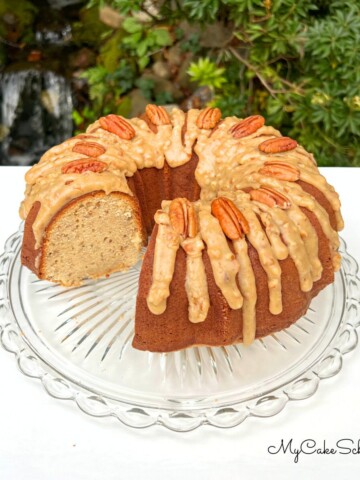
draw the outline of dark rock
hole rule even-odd
[[[209,25],[206,28],[202,33],[200,39],[200,46],[207,48],[219,48],[223,47],[230,42],[233,36],[233,26],[225,25],[219,22]]]
[[[42,56],[42,52],[38,50],[31,50],[27,57],[27,61],[32,62],[38,62],[41,60]]]
[[[183,95],[178,85],[171,81],[166,79],[161,78],[154,74],[146,72],[143,76],[143,78],[149,79],[153,80],[154,84],[154,91],[155,95],[161,94],[165,92],[170,94],[174,101],[182,100]]]
[[[201,109],[205,107],[213,98],[213,91],[209,87],[203,86],[205,87],[200,87],[187,99],[181,104],[181,108],[187,111],[188,110],[194,108]]]
[[[16,24],[17,23],[17,19],[16,15],[11,12],[5,12],[2,18],[5,24],[12,26]]]
[[[134,89],[129,95],[129,96],[131,100],[131,112],[130,117],[134,117],[138,116],[144,112],[146,106],[149,102],[147,98],[145,97],[140,89]]]
[[[110,28],[118,29],[121,25],[124,17],[116,10],[113,8],[107,5],[103,6],[105,7],[100,8],[99,13],[99,17],[101,21],[102,22],[106,25],[112,27]]]
[[[170,65],[174,65],[179,66],[181,65],[184,59],[184,54],[181,50],[179,44],[176,45],[168,49],[164,52],[164,55],[167,61]]]
[[[71,67],[77,69],[84,69],[94,64],[96,59],[96,55],[94,51],[93,51],[88,48],[84,47],[79,50],[71,55],[69,61]]]
[[[189,53],[182,62],[182,63],[179,69],[176,79],[176,81],[180,88],[188,90],[192,90],[191,91],[195,89],[195,87],[194,83],[190,81],[190,78],[187,72],[193,59],[191,53]]]
[[[167,63],[163,61],[157,61],[153,64],[152,69],[153,73],[157,76],[164,79],[169,79],[171,76],[171,69],[168,63]]]

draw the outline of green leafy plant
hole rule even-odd
[[[220,107],[224,115],[244,116],[259,113],[265,116],[267,122],[296,139],[315,155],[320,165],[360,165],[360,3],[356,0],[297,0],[203,0],[168,0],[150,2],[137,0],[92,0],[93,6],[112,8],[123,16],[123,22],[118,31],[105,38],[98,61],[99,71],[89,72],[90,95],[97,112],[115,108],[124,103],[134,89],[140,89],[144,99],[162,104],[175,102],[187,106],[209,103]],[[197,89],[206,86],[211,94],[203,99]],[[132,72],[127,78],[126,67]]]
[[[163,47],[172,45],[173,41],[167,29],[165,28],[158,28],[150,29],[145,25],[143,25],[133,17],[129,17],[124,20],[122,27],[127,34],[123,39],[123,45],[128,49],[131,54],[136,55],[138,65],[141,70],[145,68],[150,61],[150,55]]]
[[[226,79],[224,74],[225,70],[224,68],[217,67],[215,63],[208,58],[200,58],[196,63],[192,63],[188,69],[188,73],[190,76],[192,81],[197,82],[201,86],[207,86],[213,89],[220,89],[225,82],[226,84]]]
[[[81,111],[77,110],[73,111],[73,119],[76,127],[80,130],[90,123],[94,121],[101,115],[105,115],[111,113],[115,113],[123,115],[127,115],[130,110],[129,100],[122,95],[131,89],[135,82],[135,69],[124,59],[119,62],[114,71],[110,72],[102,65],[97,65],[86,70],[81,76],[88,81],[89,89],[89,96],[92,104],[85,106]]]

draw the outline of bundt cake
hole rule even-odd
[[[186,113],[176,108],[169,113],[162,107],[148,105],[143,116],[129,120],[115,115],[104,116],[88,127],[86,134],[78,135],[51,149],[26,174],[26,192],[19,212],[25,223],[21,262],[40,278],[69,286],[79,285],[86,278],[95,278],[132,267],[138,259],[142,246],[150,239],[141,270],[136,308],[134,347],[141,350],[168,352],[196,345],[222,346],[238,342],[249,344],[257,337],[262,337],[288,327],[306,312],[312,298],[331,281],[340,265],[338,232],[343,226],[338,195],[319,172],[314,157],[292,139],[265,124],[263,116],[256,115],[240,120],[235,117],[222,118],[219,108],[193,109]]]

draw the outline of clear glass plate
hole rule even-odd
[[[67,289],[38,279],[20,264],[20,251],[23,232],[21,226],[19,231],[10,237],[5,246],[5,252],[0,258],[0,324],[1,342],[5,349],[14,353],[21,371],[28,376],[40,379],[47,392],[55,398],[73,400],[85,413],[98,417],[112,416],[129,426],[141,428],[159,424],[176,431],[188,431],[205,424],[224,428],[238,425],[250,416],[267,417],[280,412],[289,401],[307,398],[316,392],[320,380],[337,374],[341,370],[343,355],[357,346],[357,328],[360,323],[360,281],[357,275],[358,267],[354,259],[347,253],[345,243],[341,241],[342,269],[336,275],[335,282],[314,299],[306,315],[288,329],[254,342],[250,347],[239,345],[215,348],[201,347],[165,354],[142,352],[132,348],[131,343],[134,331],[134,308],[141,263],[127,272],[114,274],[106,279],[86,282],[83,286]]]

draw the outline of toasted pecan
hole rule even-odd
[[[244,216],[231,200],[225,197],[219,197],[212,201],[211,207],[211,211],[213,215],[217,218],[223,231],[228,238],[232,240],[237,240],[243,237],[244,235],[249,233],[249,224]]]
[[[292,182],[299,180],[300,176],[300,170],[295,166],[291,164],[285,162],[274,160],[266,161],[263,166],[259,171],[262,175],[270,176],[275,178],[281,180]]]
[[[113,114],[107,115],[109,116],[99,118],[99,122],[101,127],[111,133],[115,134],[121,138],[126,140],[130,140],[134,137],[136,133],[133,127],[130,123],[120,116],[115,115]]]
[[[72,139],[77,140],[83,139],[81,140],[89,139],[93,139],[94,137],[94,135],[90,134],[81,134],[77,135],[73,137],[72,138]]]
[[[201,129],[212,129],[217,125],[221,118],[222,114],[220,109],[218,108],[207,107],[201,111],[196,121],[196,125]]]
[[[198,225],[197,216],[195,211],[194,206],[190,201],[185,198],[175,198],[170,204],[169,211],[169,215],[171,224],[176,232],[181,235],[185,238],[190,237],[192,238],[196,236],[198,232]]]
[[[295,149],[297,146],[297,142],[289,137],[276,137],[278,138],[273,138],[260,143],[258,147],[261,152],[268,153],[279,153],[289,151]]]
[[[151,104],[148,104],[146,107],[145,112],[151,123],[158,126],[163,125],[171,124],[170,116],[164,107]]]
[[[81,142],[78,142],[73,146],[72,151],[78,153],[86,155],[90,157],[94,157],[95,158],[105,153],[106,149],[101,145],[99,143],[93,142],[83,141],[79,141]]]
[[[286,209],[290,208],[291,204],[290,200],[285,196],[279,192],[275,190],[268,187],[263,186],[258,189],[254,189],[249,192],[251,199],[257,201],[266,205],[270,207],[277,207],[282,209]]]
[[[230,128],[229,131],[235,139],[242,138],[252,134],[256,132],[260,128],[264,125],[265,121],[264,117],[260,115],[253,115],[242,120],[237,123]]]
[[[81,159],[74,160],[62,166],[61,171],[64,174],[80,174],[84,173],[88,171],[99,173],[107,169],[107,164],[99,160],[89,159],[83,158]]]

